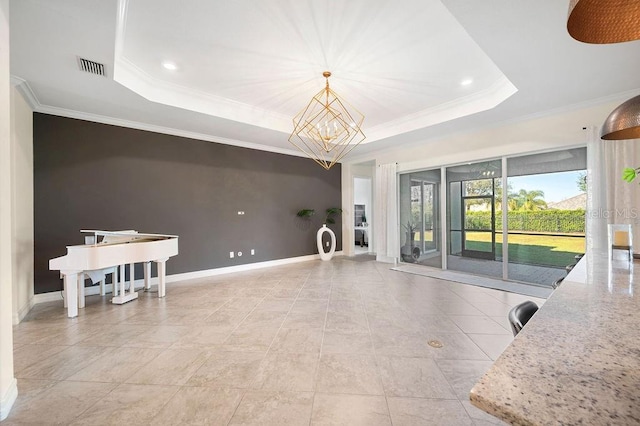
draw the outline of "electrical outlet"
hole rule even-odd
[[[230,258],[234,258],[234,252],[232,252],[234,251],[230,252]]]
[[[241,257],[243,253],[240,251],[239,251],[237,255],[239,256],[237,257]]]
[[[252,256],[255,255],[255,249],[251,249],[251,254]]]

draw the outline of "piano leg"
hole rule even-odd
[[[144,287],[145,291],[149,291],[151,286],[150,282],[151,278],[151,262],[145,262],[144,265]]]
[[[115,266],[111,268],[112,280],[112,288],[115,288],[117,284],[118,280],[118,266]],[[105,294],[106,292],[106,279],[105,281]]]
[[[110,272],[105,272],[104,279],[99,282],[100,288],[99,286],[100,296],[104,296],[106,292],[105,290],[106,288],[106,275]],[[112,283],[114,282],[112,277]]]
[[[67,304],[68,318],[78,317],[78,285],[79,275],[83,277],[83,274],[76,271],[74,272],[69,272],[64,274],[65,290],[65,300]]]
[[[127,302],[132,300],[137,299],[138,295],[135,291],[135,287],[134,283],[135,277],[134,268],[134,264],[130,264],[130,287],[129,292],[125,292],[125,277],[124,270],[125,266],[123,265],[120,266],[120,270],[121,276],[120,275],[119,285],[120,289],[119,295],[112,297],[112,304],[123,304]]]
[[[78,308],[84,308],[85,306],[85,274],[83,273],[79,273],[78,275],[78,279],[77,283],[78,287]]]
[[[125,291],[125,280],[126,276],[125,271],[125,265],[120,265],[119,268],[119,274],[118,291],[118,295],[124,295]]]
[[[67,280],[66,275],[63,274],[62,276],[63,282],[63,304],[64,308],[67,308],[68,306],[67,300],[68,300],[67,284]]]
[[[134,263],[131,263],[129,266],[130,277],[129,294],[131,295],[135,293],[135,272]]]
[[[158,272],[158,297],[160,298],[165,297],[166,289],[166,262],[169,258],[162,259],[156,260]]]

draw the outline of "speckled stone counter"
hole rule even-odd
[[[470,398],[472,404],[509,423],[520,425],[640,425],[640,262],[624,260],[609,261],[606,253],[591,253],[585,257],[546,302],[471,391]]]

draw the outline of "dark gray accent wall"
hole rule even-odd
[[[315,236],[324,216],[318,213],[310,222],[296,217],[296,212],[304,207],[319,210],[341,206],[341,168],[338,164],[328,172],[309,159],[91,122],[37,113],[34,117],[35,294],[62,289],[58,271],[48,271],[48,260],[66,254],[66,245],[83,244],[82,228],[111,230],[134,229],[143,232],[179,235],[179,255],[167,261],[168,275],[313,254],[317,253]],[[337,223],[331,226],[336,235],[340,251],[342,238],[339,217]],[[243,256],[230,259],[229,251],[243,251]]]

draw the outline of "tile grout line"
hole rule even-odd
[[[391,415],[387,393],[386,387],[382,378],[381,365],[373,340],[369,318],[369,314],[366,305],[363,300],[363,309],[365,314],[365,318],[367,322],[367,327],[375,362],[378,375],[382,389],[383,394],[385,401],[390,424],[393,426],[393,419]],[[387,286],[387,281],[385,277],[382,277],[385,284],[385,289]],[[394,297],[394,301],[397,302],[396,298]]]
[[[382,396],[384,396],[387,407],[387,414],[391,423],[393,424],[390,411],[389,399],[393,399],[393,396],[387,395],[387,391],[382,380],[381,367],[380,359],[384,357],[382,354],[378,354],[373,341],[371,320],[375,322],[376,307],[379,306],[376,301],[383,302],[388,299],[393,300],[397,305],[391,307],[409,316],[409,320],[416,321],[416,313],[419,314],[419,304],[421,300],[426,300],[427,293],[420,291],[420,283],[398,280],[388,276],[384,271],[376,270],[377,275],[382,278],[381,282],[375,282],[379,285],[372,286],[370,292],[367,291],[366,278],[363,277],[361,282],[358,278],[358,273],[365,272],[365,269],[349,268],[344,268],[340,269],[342,265],[339,263],[333,262],[330,269],[321,270],[325,274],[320,274],[319,281],[324,284],[324,288],[328,287],[328,294],[324,300],[326,302],[324,315],[324,319],[320,341],[320,346],[317,357],[318,362],[315,367],[314,376],[314,383],[312,395],[311,408],[311,414],[309,418],[309,424],[313,424],[313,411],[315,407],[315,398],[318,393],[318,381],[321,361],[326,349],[325,341],[326,335],[326,329],[329,313],[331,313],[331,303],[332,299],[343,293],[337,291],[342,288],[339,284],[350,285],[349,280],[355,279],[356,282],[349,288],[356,289],[359,302],[358,304],[363,310],[369,335],[368,340],[371,345],[371,349],[376,365],[375,365],[378,376],[382,386]],[[282,331],[286,330],[283,326],[286,320],[290,317],[293,307],[297,301],[306,300],[301,298],[306,285],[309,285],[314,276],[314,272],[318,272],[318,269],[311,268],[307,268],[306,278],[301,274],[294,279],[303,281],[302,286],[298,288],[297,293],[290,293],[293,297],[293,301],[286,312],[280,325],[276,331],[276,335],[271,341],[262,359],[263,360],[270,354],[278,354],[278,352],[274,352],[275,340]],[[247,388],[234,388],[238,390],[238,401],[235,405],[227,404],[228,410],[230,414],[228,425],[232,422],[234,416],[238,414],[238,409],[245,399],[246,395],[252,391],[251,387]],[[260,304],[270,297],[271,293],[269,293],[261,297],[256,297],[258,303],[249,310],[245,315],[240,317],[238,322],[236,322],[234,327],[230,329],[229,335],[236,331],[245,320],[253,313],[258,311]],[[232,297],[224,296],[228,300],[206,316],[206,317],[198,322],[202,323],[224,307],[229,305],[234,298],[241,298],[236,292]],[[186,385],[172,385],[175,391],[160,408],[164,409],[168,403],[174,399],[177,393],[186,388],[195,387]],[[432,358],[435,362],[438,370],[444,376],[447,384],[451,387],[451,381],[454,377],[449,378],[442,373],[442,368],[439,363],[440,359]],[[344,293],[345,301],[353,300],[352,295],[347,287],[343,287],[346,293]],[[105,395],[110,395],[125,382],[120,383],[113,383],[114,387]],[[329,392],[330,394],[341,395],[361,395],[358,393],[334,392]],[[80,415],[82,415],[95,407],[96,402],[85,409]],[[463,299],[467,303],[467,299],[450,290],[447,290]],[[411,294],[419,295],[419,299],[412,300]],[[108,320],[108,312],[106,312],[100,317]],[[326,271],[333,272],[328,281]],[[273,292],[276,290],[277,285],[272,285],[270,291]],[[497,323],[496,319],[489,317],[485,314],[481,316],[491,318],[493,323]],[[401,397],[422,400],[425,398],[415,397]],[[466,413],[473,423],[478,421]],[[359,351],[360,356],[367,356],[366,352]],[[455,400],[462,401],[454,391]],[[65,379],[54,383],[59,383],[70,382]],[[248,278],[256,281],[255,285],[259,285],[257,278]],[[161,348],[161,352],[170,348],[170,346]],[[447,398],[427,398],[431,400],[436,399],[441,399],[450,400]],[[163,324],[154,324],[150,326],[153,327],[161,326]],[[372,294],[372,299],[364,296],[369,294]],[[502,300],[496,299],[496,302],[506,303]],[[305,330],[311,330],[308,323]],[[372,395],[364,393],[362,395],[371,397]],[[225,336],[223,341],[227,340],[230,336]],[[411,286],[416,293],[405,292],[412,291]],[[463,333],[468,339],[469,333]],[[365,301],[372,302],[370,306]],[[456,323],[456,329],[461,329]],[[481,352],[486,354],[486,352],[480,348]],[[348,303],[343,306],[349,308]],[[155,414],[150,418],[152,419],[158,414]],[[65,345],[67,348],[74,345]],[[424,356],[416,356],[419,358],[424,358]],[[372,274],[371,279],[376,279]],[[285,281],[284,277],[279,282]],[[126,347],[121,345],[116,348]],[[252,383],[256,382],[255,376]],[[366,271],[367,275],[372,271]],[[446,288],[443,282],[442,288]],[[378,415],[384,415],[380,411]],[[252,296],[248,295],[245,297],[249,298]],[[449,316],[443,313],[444,317]],[[462,362],[464,360],[454,360]],[[470,333],[474,335],[479,333]],[[285,295],[285,291],[281,294]],[[84,321],[83,324],[88,324]],[[491,362],[490,357],[487,357]]]
[[[236,414],[238,409],[245,397],[248,392],[251,388],[253,381],[245,388],[241,390],[242,394],[238,401],[238,402],[234,408],[233,412],[229,418],[228,422],[225,424],[229,425]],[[259,304],[257,304],[242,320],[238,322],[238,324],[232,331],[227,338],[237,329],[240,325],[255,309]],[[261,361],[262,364],[268,353],[268,348]],[[267,297],[264,296],[260,303]],[[254,379],[255,381],[255,376]]]
[[[335,270],[334,270],[330,279],[329,296],[328,294],[325,311],[325,316],[322,329],[322,334],[320,346],[318,354],[318,363],[316,367],[316,371],[314,373],[314,385],[313,396],[309,421],[309,426],[311,425],[313,417],[313,412],[315,405],[315,398],[317,394],[318,380],[319,373],[322,356],[322,350],[324,345],[324,341],[326,329],[327,320],[329,311],[329,307],[331,300],[331,296],[333,292],[333,288],[334,284],[333,279]]]
[[[310,274],[307,274],[307,276],[305,279],[305,283],[298,291],[295,298],[283,320],[275,335],[265,353],[261,361],[261,365],[269,354],[275,340],[278,335],[282,329],[283,325],[290,313],[299,297],[300,292],[308,280]],[[235,408],[227,423],[227,426],[230,424],[236,414],[239,407],[247,394],[250,390],[254,390],[253,385],[256,380],[256,376],[254,378],[244,391],[243,394]],[[258,305],[257,304],[251,312],[253,312]],[[262,300],[266,299],[266,295]],[[245,317],[241,322],[244,321]]]

